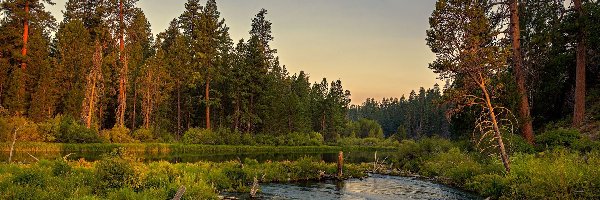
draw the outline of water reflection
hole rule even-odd
[[[329,200],[337,199],[360,200],[376,200],[399,199],[481,199],[476,196],[446,186],[408,177],[398,177],[378,175],[374,175],[363,180],[354,179],[341,182],[307,183],[285,184],[265,184],[261,186],[264,199],[318,199]]]
[[[309,157],[327,162],[337,162],[337,152],[313,153],[240,153],[226,154],[186,153],[149,153],[139,152],[132,155],[145,162],[160,161],[165,161],[173,163],[191,163],[201,161],[206,161],[219,162],[235,160],[243,160],[247,158],[254,159],[260,162],[269,161],[297,160],[304,157]],[[98,160],[104,152],[15,152],[12,159],[17,162],[29,163],[35,161],[29,154],[39,159],[53,160],[68,154],[72,153],[68,158],[71,160],[77,160],[81,158],[90,161]],[[344,153],[345,158],[345,162],[352,163],[365,163],[374,161],[374,152],[366,151],[349,151]],[[379,152],[377,157],[394,157],[394,152]],[[0,152],[0,162],[8,160],[9,152]]]

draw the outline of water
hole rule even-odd
[[[336,199],[353,200],[371,200],[406,199],[483,199],[474,195],[442,185],[411,177],[400,177],[380,175],[373,175],[362,180],[355,179],[339,182],[335,181],[302,183],[286,184],[265,184],[261,185],[261,199],[283,200],[290,199],[309,199],[332,200]],[[237,196],[244,199],[248,196]]]
[[[356,179],[341,181],[310,182],[287,184],[261,184],[261,198],[277,200],[284,199],[308,199],[331,200],[335,199],[364,200],[409,199],[482,199],[468,193],[442,185],[411,177],[399,177],[379,175],[373,175],[362,180]],[[137,153],[136,157],[145,162],[158,161],[166,161],[174,163],[179,163],[205,161],[219,162],[249,158],[263,162],[269,160],[273,161],[294,160],[304,157],[310,157],[328,162],[336,162],[338,153],[266,153],[234,154],[197,154],[165,153],[161,154],[143,153]],[[349,151],[344,153],[346,163],[366,163],[373,162],[375,152],[365,151]],[[69,156],[69,160],[85,159],[89,161],[100,159],[102,152],[75,152]],[[30,152],[35,158],[53,160],[70,152]],[[13,156],[14,161],[26,163],[35,161],[27,152],[16,152]],[[377,152],[380,161],[389,156],[388,161],[396,159],[397,153],[391,152]],[[0,162],[5,162],[8,158],[8,152],[0,152]],[[226,196],[236,196],[242,199],[250,198],[248,194],[226,194]]]
[[[217,154],[213,153],[209,154],[203,153],[141,153],[134,154],[134,156],[145,162],[160,161],[165,161],[173,163],[192,163],[200,161],[204,161],[219,162],[235,160],[243,160],[247,158],[254,159],[260,162],[271,161],[297,160],[303,157],[309,157],[327,162],[337,162],[338,152],[312,153],[244,153]],[[12,160],[16,162],[29,163],[36,161],[29,154],[39,159],[53,160],[66,155],[72,153],[68,158],[70,160],[77,160],[82,158],[88,161],[94,161],[100,159],[103,152],[14,152]],[[374,152],[366,151],[349,151],[344,153],[346,163],[366,163],[374,161]],[[380,160],[386,157],[391,157],[395,156],[394,152],[378,152],[378,156]],[[0,162],[6,162],[9,156],[9,152],[0,152]]]

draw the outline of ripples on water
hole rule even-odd
[[[267,184],[261,185],[263,199],[314,199],[331,200],[336,199],[359,200],[376,200],[399,199],[481,199],[473,195],[445,186],[409,177],[398,177],[378,175],[374,175],[363,180],[354,179],[342,182],[307,183],[289,184]]]

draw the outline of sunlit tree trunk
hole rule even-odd
[[[510,0],[510,12],[511,30],[513,53],[513,61],[515,65],[515,74],[519,96],[519,111],[520,117],[522,121],[522,134],[528,143],[533,144],[534,140],[532,123],[530,115],[529,102],[527,90],[525,84],[525,72],[523,64],[523,60],[521,51],[520,30],[519,7],[518,0]]]
[[[582,8],[582,0],[574,0],[575,10],[578,15],[578,25],[576,61],[576,77],[575,100],[573,120],[573,126],[578,127],[582,125],[584,118],[585,111],[586,81],[586,48],[584,28],[584,23],[583,19],[584,15]]]
[[[93,57],[93,63],[87,78],[86,92],[85,97],[82,108],[83,118],[85,122],[87,128],[91,127],[93,117],[96,105],[99,101],[99,91],[101,86],[102,76],[101,72],[102,58],[102,48],[100,44],[96,43],[95,50]],[[100,119],[102,119],[102,113],[100,108]]]
[[[29,1],[26,1],[24,10],[25,12],[25,16],[23,24],[24,28],[23,29],[23,42],[22,53],[23,59],[21,63],[21,68],[23,71],[25,70],[27,66],[26,61],[27,49],[29,30]]]
[[[510,173],[510,161],[506,152],[505,146],[502,137],[498,124],[494,110],[494,107],[491,102],[491,98],[488,91],[486,87],[486,83],[485,79],[480,76],[479,80],[474,80],[477,81],[480,88],[484,94],[486,107],[489,111],[489,116],[493,126],[494,132],[494,137],[498,143],[498,147],[501,159],[506,171]]]
[[[123,0],[119,0],[119,40],[120,60],[123,67],[121,70],[119,82],[119,86],[118,105],[117,112],[116,116],[117,122],[116,126],[122,127],[124,126],[126,106],[126,92],[127,76],[128,70],[127,59],[124,50],[124,21]]]

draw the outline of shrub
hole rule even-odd
[[[254,139],[250,133],[244,133],[243,132],[242,137],[241,143],[244,145],[256,145],[257,143]]]
[[[535,147],[527,142],[524,138],[518,135],[512,134],[508,134],[504,136],[506,139],[510,153],[535,153]]]
[[[141,142],[154,142],[155,140],[154,134],[152,129],[138,129],[133,132],[133,139],[137,140]]]
[[[490,197],[493,199],[497,199],[503,195],[504,193],[508,192],[510,188],[510,184],[509,179],[497,174],[481,174],[483,175],[478,175],[474,177],[466,184],[466,188],[472,191],[476,191],[480,196],[486,197]]]
[[[185,132],[183,138],[183,142],[187,144],[203,144],[212,145],[221,144],[220,137],[214,132],[210,130],[198,128],[191,128]]]
[[[345,131],[347,136],[355,135],[356,137],[365,138],[383,138],[384,136],[383,131],[380,124],[377,121],[363,118],[355,122],[351,122],[348,126],[346,131]]]
[[[86,127],[71,117],[62,117],[58,130],[59,131],[54,133],[57,142],[68,143],[97,143],[102,141],[98,136],[98,132],[94,129],[90,129]]]
[[[101,137],[106,141],[108,141],[112,143],[129,143],[140,142],[133,138],[129,135],[130,131],[128,128],[124,127],[118,127],[116,126],[111,129],[101,131]]]
[[[23,117],[0,117],[0,142],[12,142],[13,140],[14,132],[17,128],[17,136],[16,141],[40,142],[45,141],[46,137],[39,132],[37,124],[30,121]]]
[[[134,181],[136,177],[134,170],[131,164],[126,160],[122,158],[116,156],[110,155],[112,156],[106,156],[101,160],[97,163],[96,170],[96,176],[98,180],[98,189],[102,192],[106,192],[106,190],[122,188],[122,187],[131,186]]]
[[[580,139],[581,135],[578,130],[572,129],[559,128],[553,130],[547,131],[537,137],[536,141],[539,146],[544,149],[553,149],[557,147],[572,147],[570,146]]]
[[[285,144],[289,146],[307,146],[307,145],[309,142],[310,138],[309,134],[294,132],[295,133],[291,133],[285,136],[286,139],[286,143]]]
[[[53,164],[52,170],[52,174],[55,176],[63,176],[71,172],[72,168],[71,167],[66,161],[61,158],[58,158]]]
[[[576,141],[571,145],[572,149],[577,150],[581,152],[585,152],[600,151],[600,142],[591,140],[587,137],[582,137],[582,138]]]
[[[282,137],[284,136],[276,137],[272,135],[262,134],[258,134],[253,137],[254,141],[259,145],[270,146],[274,146],[283,145],[286,143],[285,138]],[[250,140],[252,140],[252,135],[251,137],[248,133],[247,137],[250,136]]]
[[[41,187],[45,187],[47,179],[46,175],[42,172],[36,169],[26,169],[18,173],[13,177],[12,182],[17,185],[28,186]]]
[[[451,184],[463,185],[472,177],[482,174],[483,170],[481,165],[474,160],[468,155],[462,152],[457,148],[451,148],[448,152],[444,153],[440,153],[434,156],[423,164],[421,171],[423,175],[430,176],[441,176],[449,179],[446,181]]]
[[[320,133],[316,132],[313,132],[309,133],[309,139],[310,137],[309,145],[312,146],[318,146],[323,145],[324,141],[324,137]]]

